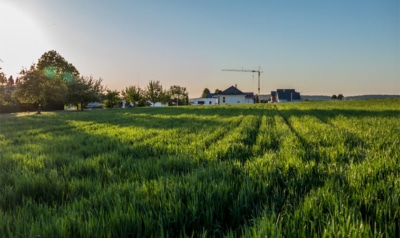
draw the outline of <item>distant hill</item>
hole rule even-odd
[[[344,98],[347,100],[356,100],[373,99],[379,99],[396,98],[400,98],[400,95],[361,95],[357,96],[349,96]]]
[[[305,101],[303,100],[316,101],[321,101],[330,100],[331,96],[317,95],[300,95],[302,100]]]
[[[377,99],[398,98],[400,98],[400,95],[358,95],[356,96],[346,96],[345,95],[344,100],[358,100]],[[331,100],[331,96],[319,95],[301,95],[302,100],[317,101]]]

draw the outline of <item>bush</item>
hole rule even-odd
[[[0,114],[5,113],[10,113],[25,112],[29,112],[36,111],[37,109],[37,104],[21,104],[17,105],[0,105]]]

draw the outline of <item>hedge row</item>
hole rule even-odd
[[[38,106],[36,105],[38,104],[21,104],[17,105],[0,105],[0,114],[7,113],[27,112],[30,112],[37,111]],[[64,110],[64,105],[62,104],[49,104],[42,108],[42,110],[46,111],[63,110]]]

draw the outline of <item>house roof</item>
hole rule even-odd
[[[244,95],[245,93],[245,98],[254,98],[254,93],[252,92],[245,92]]]
[[[209,93],[211,94],[207,94],[206,98],[218,98],[218,94],[214,93]]]
[[[233,86],[232,86],[219,93],[222,95],[245,95],[245,93],[244,93],[235,87]]]

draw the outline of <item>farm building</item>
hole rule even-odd
[[[218,94],[218,98],[219,104],[225,105],[228,104],[250,104],[254,103],[254,94],[249,92],[250,93],[245,93],[241,91],[235,86],[232,86]]]
[[[254,93],[252,92],[243,92],[239,90],[236,86],[232,86],[227,89],[217,94],[216,93],[212,94],[208,94],[206,98],[195,98],[190,100],[191,104],[196,106],[203,105],[205,106],[223,104],[221,105],[234,104],[253,104],[254,102]]]
[[[260,101],[264,103],[268,101],[270,99],[270,95],[265,94],[261,94],[260,97]]]
[[[199,106],[206,106],[217,105],[218,103],[218,95],[216,94],[208,94],[207,97],[203,98],[195,98],[190,100],[190,104],[192,105]]]
[[[204,106],[217,105],[218,103],[218,98],[193,98],[195,99],[191,99],[191,105],[200,106]]]
[[[246,96],[245,94],[245,104],[254,104],[254,93],[250,92],[245,92]]]
[[[270,101],[271,103],[275,103],[278,102],[277,99],[277,92],[275,91],[271,91],[271,96]]]
[[[277,89],[277,91],[272,91],[271,94],[271,102],[290,102],[299,101],[301,100],[300,93],[295,91],[295,89]],[[273,96],[276,95],[276,97]]]

